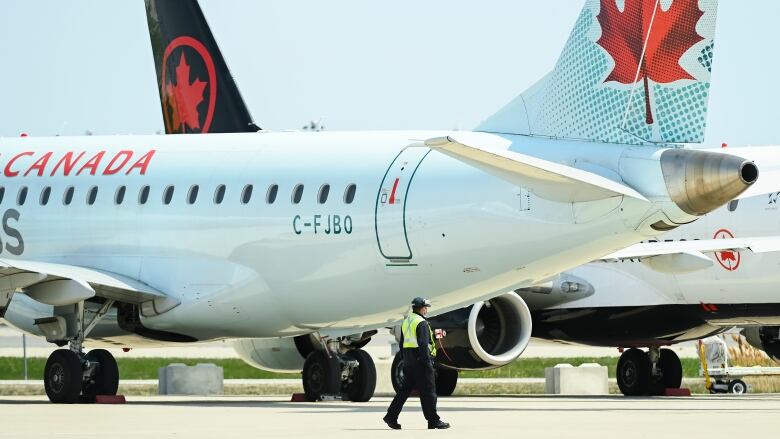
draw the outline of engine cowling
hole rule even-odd
[[[301,372],[306,356],[315,348],[309,335],[294,337],[276,338],[237,339],[232,341],[232,346],[243,361],[252,366],[261,369],[274,372]]]
[[[460,370],[489,369],[499,367],[512,362],[520,356],[530,341],[532,326],[530,310],[522,298],[513,292],[429,319],[434,330],[444,330],[447,334],[438,340],[437,362],[440,366]]]
[[[762,326],[758,327],[747,327],[743,329],[743,334],[750,345],[765,352],[768,356],[777,361],[780,361],[780,326]]]

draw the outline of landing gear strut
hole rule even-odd
[[[42,319],[37,323],[47,335],[47,340],[63,345],[68,344],[70,349],[57,349],[49,357],[44,368],[44,387],[49,400],[54,403],[94,402],[97,395],[117,395],[119,376],[116,360],[107,350],[95,349],[84,355],[83,344],[85,337],[108,311],[113,303],[110,299],[104,303],[89,323],[85,324],[84,301],[75,305],[75,315],[66,319],[61,316]],[[65,333],[65,337],[50,338],[48,334],[60,334]],[[57,326],[65,326],[64,331],[58,332]]]
[[[621,356],[618,362],[616,371],[617,383],[622,393],[627,396],[639,396],[662,395],[667,388],[680,388],[682,381],[682,366],[679,358],[671,349],[662,348],[650,347],[648,353],[636,348],[627,349]]]
[[[370,355],[362,349],[349,346],[336,340],[327,342],[323,349],[314,350],[307,355],[304,364],[302,376],[305,395],[307,400],[312,401],[322,400],[326,396],[339,396],[354,402],[368,402],[373,396],[376,385],[376,367]]]

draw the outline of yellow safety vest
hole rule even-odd
[[[403,348],[418,348],[416,333],[417,328],[420,323],[425,320],[423,317],[416,313],[412,312],[404,319],[401,326],[403,337]],[[428,325],[429,335],[429,350],[432,358],[436,356],[435,340],[430,325]]]

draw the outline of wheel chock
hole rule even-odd
[[[293,393],[290,402],[308,402],[306,397],[304,393]]]
[[[97,395],[95,398],[95,404],[126,404],[126,399],[124,395]]]
[[[665,388],[663,396],[691,396],[691,392],[689,388]]]

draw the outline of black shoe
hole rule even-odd
[[[428,429],[446,429],[450,428],[450,424],[446,422],[440,420],[433,423],[429,423],[428,425]]]
[[[386,416],[382,419],[390,428],[395,430],[399,430],[402,428],[400,424],[395,420],[392,420]]]

